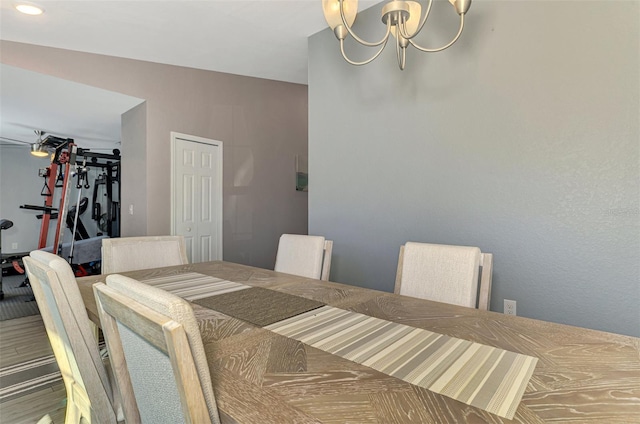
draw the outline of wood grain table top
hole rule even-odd
[[[640,339],[615,334],[444,304],[336,283],[320,281],[222,261],[203,263],[123,273],[140,280],[194,272],[254,287],[260,287],[302,297],[335,307],[437,333],[538,358],[537,364],[513,419],[509,420],[372,369],[203,306],[192,303],[202,333],[222,423],[344,423],[487,423],[510,422],[640,423]],[[77,279],[90,319],[99,324],[92,287],[95,282],[104,281],[105,275]]]

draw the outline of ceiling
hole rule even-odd
[[[212,0],[205,1],[183,0],[161,1],[150,0],[62,1],[35,0],[31,2],[44,6],[45,14],[38,16],[27,16],[16,11],[13,6],[16,0],[0,0],[0,39],[66,49],[189,67],[303,84],[307,84],[307,37],[326,28],[320,0],[236,0],[232,1]],[[33,129],[44,130],[56,136],[82,139],[98,148],[98,139],[102,140],[105,148],[111,148],[120,138],[119,116],[131,102],[142,101],[117,94],[110,96],[101,90],[65,81],[67,91],[59,92],[55,87],[62,80],[40,78],[35,74],[2,65],[0,87],[2,114],[0,129],[1,143],[11,139],[33,142]],[[379,2],[360,0],[360,10]],[[37,91],[29,87],[29,79],[39,79]],[[99,107],[93,107],[95,97],[104,101]],[[118,123],[117,127],[112,126],[115,118]]]
[[[36,141],[35,129],[63,138],[73,138],[75,143],[82,148],[97,150],[118,148],[120,141],[121,114],[142,102],[143,100],[29,71],[0,63],[0,103],[2,115],[0,125],[0,143],[20,144],[25,148],[29,148],[28,144]]]

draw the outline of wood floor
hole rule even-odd
[[[0,370],[22,363],[40,358],[51,356],[52,352],[40,314],[26,317],[4,321],[0,321]],[[29,391],[22,395],[12,396],[0,401],[0,422],[4,424],[35,423],[48,413],[55,423],[64,423],[66,400],[66,395],[63,383],[59,378],[35,391]]]

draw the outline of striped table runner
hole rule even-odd
[[[142,280],[144,283],[164,290],[172,293],[189,301],[250,288],[250,286],[221,279],[194,272],[188,272],[179,274]]]
[[[536,358],[408,326],[329,306],[325,306],[264,327],[276,333],[302,342],[324,351],[372,368],[386,374],[506,418],[512,419],[537,362]]]

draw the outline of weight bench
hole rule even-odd
[[[72,262],[73,265],[77,265],[100,261],[101,259],[101,253],[102,239],[110,237],[107,236],[100,236],[96,237],[74,241],[74,246]],[[64,259],[68,261],[70,252],[71,244],[70,242],[61,244],[61,249],[60,256]],[[52,253],[53,247],[49,246],[39,250]]]

